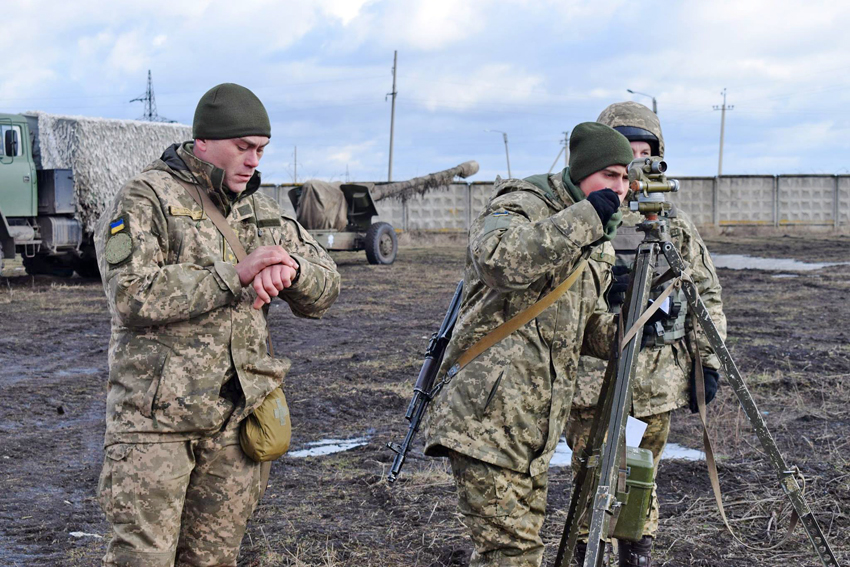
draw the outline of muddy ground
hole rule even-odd
[[[383,445],[405,433],[403,415],[427,339],[439,323],[460,274],[464,251],[457,246],[403,247],[393,267],[369,266],[361,254],[337,255],[344,286],[338,302],[322,321],[295,320],[283,306],[273,310],[274,348],[294,361],[286,386],[294,424],[293,451],[321,439],[369,436],[367,445],[329,456],[279,460],[274,466],[269,488],[244,538],[240,565],[409,566],[466,565],[471,548],[455,512],[454,487],[445,462],[412,455],[399,481],[391,487],[382,479],[392,456]],[[0,565],[98,565],[110,532],[94,497],[102,456],[109,320],[101,286],[95,282],[24,276],[12,266],[0,279],[0,494]],[[784,456],[806,474],[807,497],[842,564],[850,562],[850,306],[850,266],[838,266],[784,278],[770,272],[720,270],[729,328],[729,345]],[[775,552],[763,549],[782,537],[789,511],[758,443],[727,384],[710,410],[726,507],[736,531],[757,549],[744,548],[729,536],[717,515],[703,462],[664,461],[658,476],[663,522],[654,554],[659,566],[818,565],[799,526],[791,541]],[[711,251],[826,261],[850,261],[850,238],[839,236],[768,238],[725,236],[709,239]],[[553,558],[569,497],[568,469],[552,469],[545,536],[548,562]],[[675,416],[671,440],[697,449],[702,437],[696,418],[681,410]]]

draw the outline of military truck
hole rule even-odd
[[[39,111],[21,114],[0,114],[0,250],[0,271],[4,261],[20,256],[27,273],[70,277],[75,271],[82,277],[98,277],[92,235],[95,223],[114,195],[126,181],[159,156],[168,145],[191,138],[191,128],[185,125],[47,114]]]

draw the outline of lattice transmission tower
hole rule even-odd
[[[129,102],[144,102],[144,113],[139,119],[144,121],[159,122],[173,123],[177,122],[158,115],[152,81],[151,71],[148,70],[147,86],[146,93],[139,97],[133,99]]]

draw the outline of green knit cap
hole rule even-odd
[[[569,162],[570,179],[577,184],[590,175],[611,165],[621,165],[628,166],[633,159],[632,149],[627,138],[609,126],[594,122],[584,122],[576,126],[571,133],[569,144],[570,155]]]
[[[193,139],[227,139],[248,136],[262,136],[271,137],[271,129],[268,115],[262,103],[254,93],[245,87],[231,83],[223,83],[212,88],[202,96],[195,111],[193,123]]]

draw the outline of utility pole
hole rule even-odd
[[[508,140],[507,133],[502,132],[505,146],[506,154],[507,169],[508,173],[508,178],[512,178],[510,167],[509,155],[508,148]]]
[[[721,93],[723,97],[723,102],[722,106],[713,105],[713,110],[721,110],[721,119],[720,142],[719,155],[718,172],[718,176],[722,175],[723,152],[724,142],[725,120],[725,111],[734,109],[734,105],[726,105],[726,89],[725,87]]]
[[[157,112],[155,97],[153,89],[151,71],[148,69],[147,88],[145,94],[131,100],[129,102],[144,102],[144,113],[139,119],[144,121],[173,123],[175,121],[159,116]]]
[[[551,173],[560,158],[561,154],[564,153],[564,167],[568,167],[569,153],[569,132],[562,132],[564,135],[564,139],[560,142],[561,148],[548,172]]]
[[[632,90],[633,89],[627,89],[627,93],[628,92],[632,94],[636,94],[648,97],[652,99],[652,109],[654,114],[658,114],[656,98],[652,95]]]
[[[392,69],[393,81],[392,92],[387,95],[392,97],[391,110],[390,140],[389,151],[388,181],[392,181],[393,151],[394,127],[395,104],[397,93],[396,87],[397,65],[397,49],[394,52],[394,61]]]
[[[508,174],[508,178],[511,178],[510,164],[509,157],[508,144],[508,140],[507,133],[502,131],[488,129],[483,130],[486,132],[502,133],[505,147]],[[557,162],[557,157],[556,160]]]
[[[294,148],[294,183],[297,183],[297,144]]]
[[[564,142],[563,140],[564,148],[564,164],[566,168],[569,164],[568,163],[569,157],[569,134],[571,133],[566,131],[561,133],[565,134],[564,135]]]

